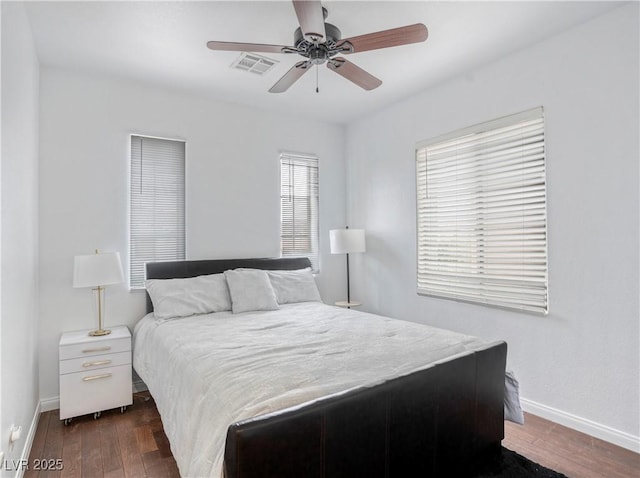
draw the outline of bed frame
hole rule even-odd
[[[500,443],[504,436],[504,381],[507,347],[505,342],[496,342],[482,349],[439,362],[418,372],[377,385],[319,399],[305,406],[295,407],[231,424],[227,433],[224,466],[225,478],[329,478],[363,476],[370,477],[419,477],[472,476],[478,466],[500,453]],[[147,279],[186,278],[238,268],[293,270],[311,266],[308,258],[185,261],[147,264]],[[147,310],[152,311],[152,304],[147,295]]]

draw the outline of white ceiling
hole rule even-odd
[[[208,40],[293,45],[293,31],[299,26],[290,1],[110,2],[28,2],[27,7],[40,63],[74,70],[127,78],[183,90],[213,98],[328,121],[346,123],[447,79],[466,73],[474,68],[549,37],[619,6],[616,2],[540,2],[324,1],[329,13],[327,21],[341,28],[343,38],[420,22],[428,26],[429,36],[427,42],[350,55],[348,59],[384,81],[381,87],[368,93],[321,65],[317,71],[320,91],[316,93],[316,71],[310,71],[285,93],[273,94],[267,91],[301,56],[266,54],[280,63],[264,77],[230,68],[239,53],[212,51],[205,47]]]

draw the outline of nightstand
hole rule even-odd
[[[131,334],[127,326],[117,326],[112,328],[112,334],[101,336],[88,336],[88,330],[62,333],[59,345],[60,419],[68,424],[73,417],[93,413],[96,420],[100,415],[101,411],[119,407],[123,413],[127,406],[132,404]]]

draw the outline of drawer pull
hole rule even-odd
[[[111,373],[107,373],[105,374],[97,375],[85,377],[84,376],[83,381],[89,381],[107,378],[111,377],[112,375]]]
[[[89,349],[86,349],[82,350],[82,353],[89,353],[105,351],[111,350],[111,346],[106,346],[102,347],[98,347]]]
[[[112,363],[112,360],[101,360],[103,361],[99,361],[89,362],[83,363],[83,367],[89,367],[93,366],[106,365]]]

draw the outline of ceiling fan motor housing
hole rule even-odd
[[[297,28],[294,33],[294,45],[300,55],[309,58],[312,63],[317,64],[321,64],[340,52],[335,49],[337,43],[341,38],[341,31],[334,25],[325,22],[325,38],[322,42],[316,43],[311,42],[305,39],[303,34],[301,28]]]

